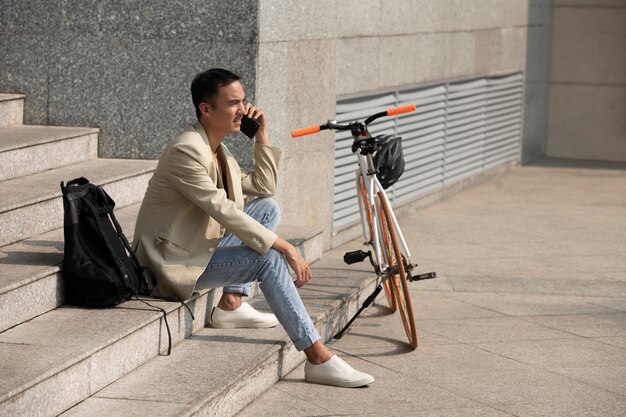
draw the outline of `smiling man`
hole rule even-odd
[[[282,152],[270,145],[266,116],[262,110],[247,102],[239,76],[223,69],[211,69],[197,75],[191,84],[191,93],[198,121],[186,129],[166,146],[147,190],[138,216],[134,239],[134,247],[140,262],[154,271],[157,277],[157,294],[185,300],[197,289],[224,287],[223,295],[211,315],[212,326],[222,328],[256,328],[273,327],[280,322],[298,350],[303,350],[307,357],[305,379],[310,382],[347,387],[367,385],[375,381],[370,375],[357,371],[326,348],[314,326],[296,290],[311,280],[311,268],[294,247],[275,233],[279,220],[278,204],[271,197],[276,189],[278,165]],[[244,115],[254,119],[260,124],[254,139],[254,167],[251,173],[242,173],[238,164],[223,142],[228,134],[239,132]],[[274,314],[258,312],[242,300],[256,279]],[[258,197],[244,205],[244,195]],[[292,281],[289,266],[296,272],[296,281]]]

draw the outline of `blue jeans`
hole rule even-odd
[[[257,280],[266,300],[279,321],[298,350],[303,350],[319,340],[320,336],[313,324],[302,302],[294,284],[285,257],[278,251],[272,248],[263,255],[242,244],[241,240],[231,234],[227,234],[222,239],[205,270],[197,281],[196,289],[224,287],[224,291],[248,295],[253,281]],[[275,231],[281,218],[277,203],[272,198],[258,198],[244,206],[244,211],[269,229]]]

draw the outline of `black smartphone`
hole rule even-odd
[[[254,138],[255,135],[260,125],[255,119],[248,117],[244,115],[241,120],[240,131],[250,138]]]

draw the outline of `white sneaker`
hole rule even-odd
[[[230,311],[224,310],[215,306],[211,314],[211,326],[214,328],[231,329],[238,328],[268,328],[273,327],[279,324],[278,320],[274,314],[259,312],[247,303],[243,302],[240,307],[235,310]]]
[[[364,386],[374,382],[374,378],[370,375],[356,370],[335,354],[331,359],[322,364],[314,365],[307,360],[305,366],[305,381],[319,384],[350,388]]]

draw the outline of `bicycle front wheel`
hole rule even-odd
[[[397,235],[390,208],[382,192],[379,192],[378,198],[379,202],[379,214],[381,229],[381,241],[383,245],[383,251],[388,255],[387,259],[389,266],[387,273],[389,278],[385,281],[389,283],[393,290],[397,307],[400,313],[410,346],[414,349],[417,348],[418,342],[414,313],[410,296],[403,257]],[[391,247],[391,251],[386,249]]]

